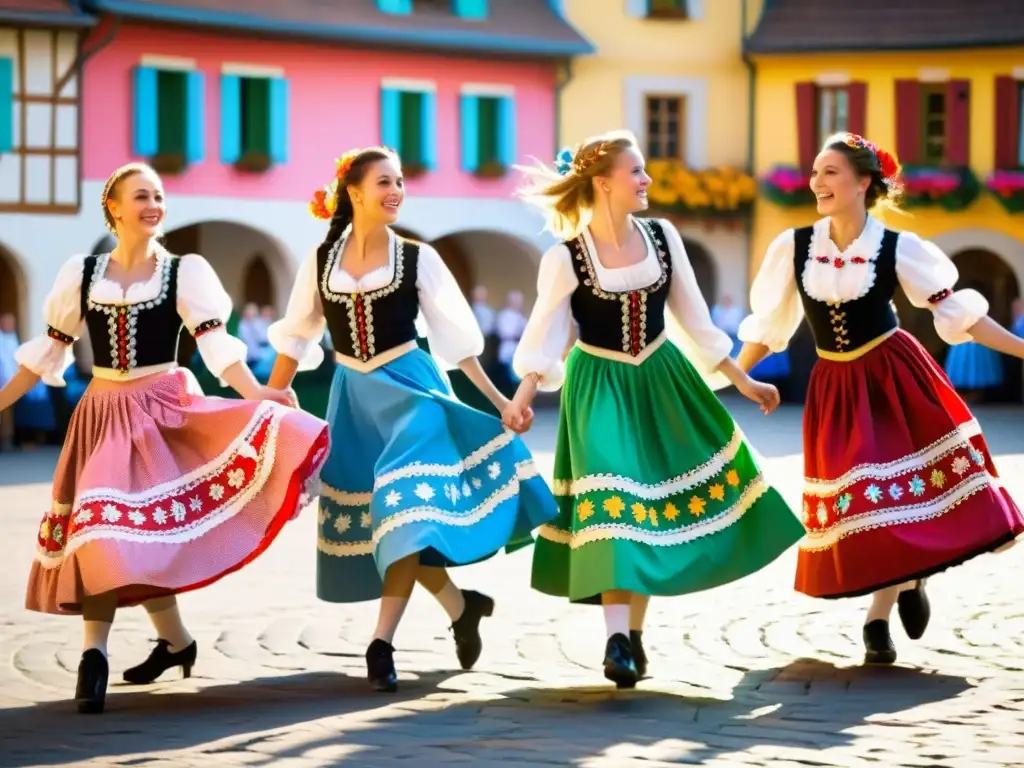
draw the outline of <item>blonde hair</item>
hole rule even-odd
[[[107,205],[108,200],[117,198],[119,185],[126,179],[138,174],[148,173],[159,179],[159,175],[150,165],[139,162],[132,162],[120,167],[111,174],[104,187],[101,200],[105,224],[111,233],[116,234],[116,223]]]
[[[577,236],[586,225],[595,203],[593,178],[608,175],[619,155],[631,148],[637,148],[638,143],[631,131],[616,130],[588,138],[573,150],[564,150],[560,157],[561,171],[555,166],[536,161],[534,166],[517,166],[527,177],[527,184],[517,192],[520,199],[541,209],[546,214],[548,230],[567,241]]]

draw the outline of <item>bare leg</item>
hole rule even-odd
[[[417,572],[417,582],[432,594],[446,612],[451,620],[455,622],[462,616],[465,609],[465,600],[462,592],[451,580],[446,568],[428,567],[420,565]]]

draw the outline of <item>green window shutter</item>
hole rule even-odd
[[[403,161],[410,163],[422,164],[425,160],[422,156],[422,143],[421,138],[422,130],[423,94],[418,92],[402,92],[400,98],[400,132],[399,151]]]
[[[157,72],[157,135],[157,155],[184,154],[186,147],[187,121],[188,117],[187,101],[187,72],[162,70]]]
[[[242,79],[242,143],[243,153],[252,152],[270,156],[270,82],[267,78],[257,77],[247,77]]]
[[[479,145],[478,149],[479,163],[483,165],[500,161],[499,141],[500,135],[500,97],[479,97],[479,131],[478,135]]]

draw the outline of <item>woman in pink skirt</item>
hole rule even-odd
[[[18,372],[0,392],[0,412],[11,406],[41,378],[48,384],[63,387],[62,373],[72,359],[72,344],[87,326],[94,356],[93,380],[76,408],[54,476],[51,505],[41,522],[26,598],[27,609],[54,614],[82,614],[85,638],[76,694],[79,713],[103,712],[108,677],[107,640],[117,606],[144,604],[160,639],[146,662],[124,672],[126,682],[150,683],[166,670],[179,665],[188,677],[198,649],[182,622],[174,595],[213,583],[257,558],[313,495],[329,442],[325,422],[289,406],[291,394],[259,385],[245,363],[246,347],[224,329],[233,304],[209,264],[199,255],[173,256],[157,243],[166,209],[160,177],[148,166],[133,163],[115,171],[106,184],[102,202],[106,223],[119,240],[111,254],[72,257],[61,269],[44,306],[48,331],[17,350]],[[207,368],[248,400],[204,397],[189,370],[176,368],[177,341],[183,324],[194,337]]]

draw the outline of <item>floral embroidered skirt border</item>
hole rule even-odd
[[[795,589],[811,596],[833,598],[854,596],[936,573],[1009,543],[1024,531],[1024,517],[1002,486],[978,424],[939,366],[913,337],[901,330],[881,345],[853,362],[818,361],[811,375],[804,418],[805,482],[802,511],[808,534],[800,547]]]
[[[51,613],[80,613],[82,598],[117,589],[119,606],[206,586],[252,561],[270,545],[281,530],[317,494],[319,469],[330,447],[325,422],[307,413],[271,403],[204,397],[191,372],[181,369],[130,382],[92,381],[74,412],[53,481],[52,505],[41,521],[26,597],[27,609]]]
[[[429,354],[418,348],[371,372],[363,373],[337,367],[327,408],[333,447],[323,470],[318,532],[317,597],[330,602],[355,602],[380,598],[384,573],[397,560],[418,553],[421,564],[428,566],[464,565],[486,559],[503,549],[510,551],[532,543],[532,531],[555,516],[556,508],[550,489],[538,473],[528,450],[519,437],[503,428],[500,420],[463,404],[453,396],[448,384]]]
[[[666,342],[639,366],[595,356],[576,348],[570,353],[562,396],[555,460],[555,492],[559,508],[558,519],[540,529],[534,553],[532,584],[538,591],[580,602],[596,602],[603,591],[622,589],[649,595],[679,595],[709,589],[751,575],[777,558],[804,535],[804,529],[776,490],[768,484],[735,422],[676,346]]]

